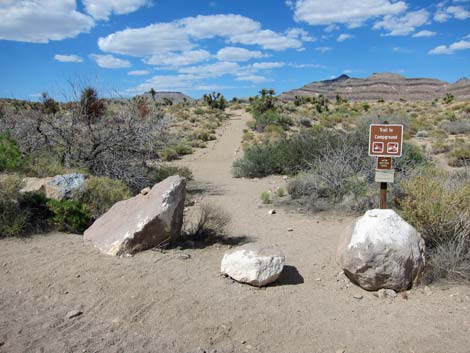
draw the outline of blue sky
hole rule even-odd
[[[394,72],[409,77],[433,77],[452,82],[470,74],[470,0],[424,1],[368,0],[135,0],[1,0],[0,8],[0,97],[36,100],[39,94],[46,91],[59,100],[69,95],[69,82],[96,86],[104,96],[118,95],[131,96],[153,89],[160,91],[182,91],[194,97],[214,90],[223,92],[228,98],[255,95],[262,87],[273,88],[279,93],[314,81],[333,78],[344,73],[354,77],[366,77],[375,72]]]

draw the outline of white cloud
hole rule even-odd
[[[321,0],[297,0],[295,3],[295,20],[305,22],[311,25],[319,25],[346,24],[351,27],[355,27],[359,26],[368,19],[380,17],[386,15],[394,15],[402,12],[406,10],[408,5],[403,1],[375,0],[351,0],[347,1],[341,0],[331,0],[327,1]]]
[[[308,68],[318,68],[325,69],[326,67],[326,66],[319,64],[313,63],[305,64],[289,63],[288,65],[293,68],[299,69]]]
[[[302,42],[314,40],[306,31],[299,29],[290,29],[284,33],[275,32],[267,29],[262,29],[260,23],[240,15],[230,14],[226,15],[218,15],[189,17],[166,23],[156,23],[143,28],[127,29],[113,33],[105,37],[99,38],[98,43],[99,48],[103,51],[118,54],[123,54],[138,57],[156,55],[162,52],[181,52],[197,49],[199,40],[221,37],[231,44],[260,45],[263,49],[276,50],[297,49],[302,47]]]
[[[239,62],[247,61],[251,59],[258,58],[262,58],[267,56],[260,51],[252,51],[244,48],[236,47],[226,47],[218,51],[216,55],[217,59],[222,61]]]
[[[258,62],[260,63],[255,63],[251,65],[252,68],[256,70],[268,70],[276,68],[280,68],[285,66],[285,63],[281,62]]]
[[[113,33],[105,37],[99,38],[98,45],[102,51],[133,56],[148,56],[159,53],[163,51],[186,51],[194,48],[195,44],[191,43],[189,37],[181,27],[175,23],[158,23],[146,27],[134,29],[127,29]]]
[[[18,1],[8,0],[0,2],[0,39],[26,42],[47,43],[51,40],[61,40],[74,37],[83,32],[87,32],[94,26],[94,22],[92,18],[77,11],[75,0],[56,0],[52,1],[44,0],[28,0]]]
[[[83,3],[87,12],[97,20],[107,20],[112,13],[120,15],[129,13],[134,12],[141,7],[151,4],[149,0],[83,0]]]
[[[229,74],[235,75],[239,72],[241,68],[239,64],[231,62],[218,62],[214,63],[189,67],[185,67],[178,69],[179,74],[183,74],[192,75],[193,77],[200,78],[215,78],[223,76]]]
[[[235,79],[237,81],[247,81],[252,82],[257,84],[266,82],[271,81],[266,78],[267,77],[256,75],[250,75],[246,76],[240,76]]]
[[[348,39],[354,38],[354,36],[349,34],[341,34],[337,37],[337,41],[339,42],[342,42]]]
[[[417,38],[422,37],[431,37],[436,35],[438,33],[431,31],[427,30],[423,30],[413,34],[412,38],[413,37]]]
[[[163,51],[157,54],[152,55],[147,59],[145,61],[147,64],[174,67],[185,66],[209,60],[211,58],[211,54],[205,50],[193,50],[189,51],[185,51],[180,53],[168,52]]]
[[[388,31],[388,35],[395,36],[403,35],[407,35],[415,31],[416,28],[421,26],[427,23],[429,19],[430,15],[428,11],[424,9],[421,10],[409,12],[402,16],[392,16],[388,15],[384,17],[382,21],[377,22],[373,27],[375,29],[383,29]]]
[[[314,49],[317,51],[318,51],[323,54],[327,52],[332,50],[332,48],[331,47],[323,46],[322,47],[318,47]]]
[[[147,70],[133,70],[135,71],[130,71],[129,70],[128,75],[133,76],[142,76],[147,75],[151,72]]]
[[[470,49],[470,41],[463,40],[450,44],[449,46],[443,45],[438,46],[428,52],[428,53],[432,55],[453,54],[457,51],[463,50]]]
[[[74,62],[76,63],[83,62],[83,59],[80,57],[76,55],[66,55],[56,54],[54,57],[55,60],[61,62]]]
[[[465,20],[470,18],[470,11],[465,9],[463,6],[450,6],[448,7],[440,6],[434,15],[434,20],[441,23],[445,22],[453,18],[460,20]]]
[[[102,68],[114,69],[121,68],[126,68],[131,66],[131,63],[129,61],[117,58],[111,55],[103,55],[91,54],[90,57],[95,60],[98,66]]]

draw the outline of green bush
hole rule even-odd
[[[21,236],[34,232],[40,232],[46,230],[48,227],[51,214],[47,206],[47,200],[42,193],[20,193],[19,191],[22,186],[21,178],[13,175],[8,175],[0,178],[0,237]]]
[[[187,155],[193,153],[193,151],[191,146],[184,143],[181,143],[175,146],[175,151],[176,151],[178,155]]]
[[[127,199],[131,196],[131,192],[128,186],[123,182],[119,180],[116,180],[105,177],[94,177],[94,176],[87,179],[82,190],[77,191],[75,197],[82,203],[88,206],[95,219],[103,214],[119,201]]]
[[[20,169],[23,164],[23,160],[21,152],[18,147],[16,142],[11,136],[10,131],[5,132],[0,134],[0,172],[7,171],[15,171]]]
[[[259,132],[263,132],[267,126],[276,125],[281,126],[286,131],[293,123],[289,117],[281,115],[274,110],[269,110],[262,113],[255,113],[254,116],[255,121],[254,128],[256,130]]]
[[[151,179],[152,183],[158,183],[173,175],[178,175],[187,179],[188,180],[193,180],[193,175],[190,169],[186,167],[181,167],[168,164],[161,164],[156,168],[152,170]]]
[[[57,228],[60,231],[62,231],[81,234],[92,224],[92,216],[87,206],[84,204],[76,200],[51,200],[47,201],[47,205],[53,214],[51,221]]]
[[[163,161],[172,161],[178,159],[179,155],[175,149],[171,147],[166,147],[160,154],[160,156]]]
[[[6,237],[22,235],[26,226],[28,218],[28,215],[20,209],[18,202],[19,195],[19,191],[22,185],[22,181],[19,177],[7,175],[0,177],[0,237]]]
[[[454,280],[470,280],[470,169],[454,173],[435,169],[426,169],[421,173],[409,180],[402,182],[405,194],[400,203],[402,217],[417,228],[425,240],[427,249],[427,262],[425,272],[425,280],[447,279]]]
[[[263,204],[270,204],[271,202],[271,200],[270,193],[266,191],[265,191],[261,193],[261,199]]]

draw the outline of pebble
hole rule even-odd
[[[321,278],[316,278],[316,281],[321,281]]]
[[[432,295],[432,293],[431,289],[427,286],[425,286],[424,289],[424,293],[428,296]]]
[[[67,318],[69,318],[69,319],[77,317],[83,314],[83,312],[78,310],[73,310],[67,313]]]
[[[352,297],[359,300],[363,299],[363,296],[358,294],[356,294]]]
[[[293,232],[294,229],[292,228],[288,228],[287,231],[289,232]]]
[[[276,210],[274,209],[272,209],[268,211],[268,214],[272,215],[276,214]]]
[[[186,260],[191,258],[191,255],[189,254],[180,254],[179,257],[181,259]]]

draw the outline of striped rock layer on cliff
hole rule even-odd
[[[435,79],[423,78],[407,78],[397,74],[385,73],[380,74],[374,74],[364,79],[352,78],[346,75],[342,75],[335,79],[310,83],[299,89],[295,89],[281,94],[279,98],[282,100],[292,100],[297,96],[318,96],[321,94],[331,99],[335,99],[337,95],[352,101],[375,101],[381,99],[388,101],[397,101],[401,99],[409,101],[430,101],[436,98],[442,98],[448,93],[453,94],[457,100],[470,100],[470,79],[463,78],[453,84]]]

